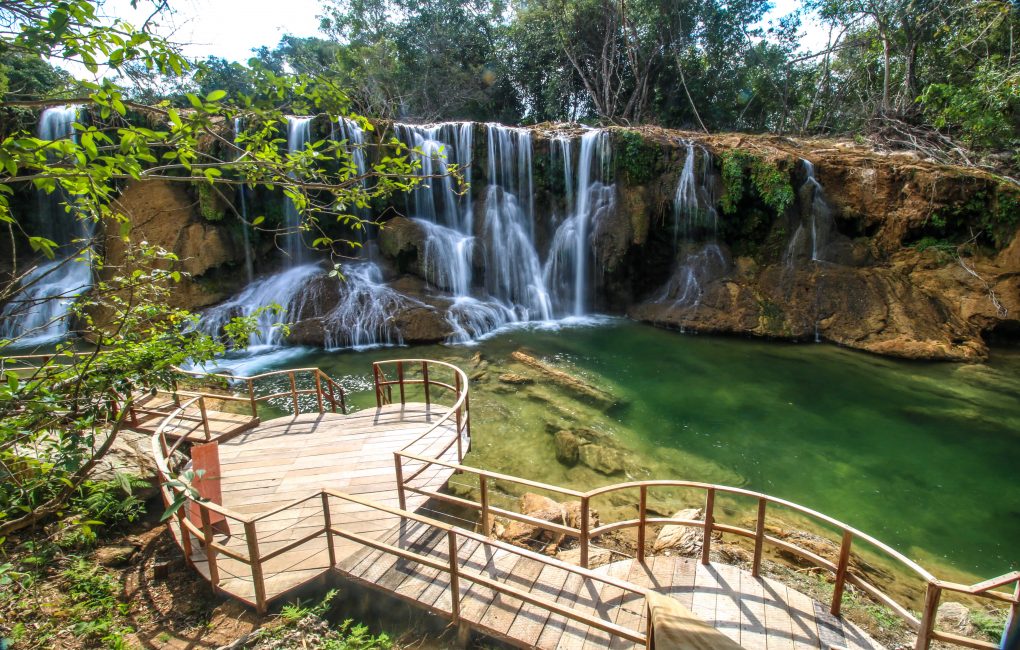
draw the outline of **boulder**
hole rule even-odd
[[[624,473],[626,457],[621,450],[598,444],[587,444],[579,447],[578,456],[581,463],[597,472],[607,475],[619,474]]]
[[[501,383],[513,385],[525,385],[535,383],[532,378],[516,373],[508,372],[499,375],[498,379]]]
[[[589,548],[588,564],[588,568],[595,568],[612,563],[612,553],[608,549],[598,548]],[[581,561],[581,552],[579,547],[559,551],[554,555],[559,560],[576,565],[580,565]]]
[[[581,440],[573,432],[564,430],[555,433],[554,437],[554,441],[556,452],[556,457],[558,461],[568,466],[573,466],[579,461],[579,452],[581,445]]]
[[[653,553],[658,554],[668,550],[675,550],[679,556],[695,556],[701,553],[703,537],[703,530],[697,527],[678,525],[667,525],[661,529],[653,545]],[[680,510],[673,514],[671,518],[695,521],[704,520],[704,512],[702,508],[689,508]]]
[[[510,543],[537,548],[548,554],[555,553],[566,539],[566,535],[525,522],[512,520],[504,525],[498,522],[494,529],[495,536]],[[520,498],[519,510],[522,514],[551,523],[580,529],[580,502],[559,503],[547,497],[533,493],[525,493]],[[589,528],[597,527],[599,520],[597,511],[589,510]]]
[[[966,606],[960,603],[947,601],[940,604],[935,615],[935,624],[936,628],[965,636],[973,636],[977,631],[971,620],[971,612]]]

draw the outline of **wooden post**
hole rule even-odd
[[[456,410],[456,432],[457,440],[458,462],[459,463],[463,462],[462,423],[464,403],[461,403]],[[461,389],[460,373],[458,371],[455,375],[455,380],[456,394],[455,399],[459,400]]]
[[[763,545],[765,533],[765,518],[767,502],[765,498],[759,498],[756,524],[754,553],[752,569],[752,575],[757,578],[760,573],[760,566],[762,557]]]
[[[252,414],[253,417],[258,417],[258,410],[257,403],[255,398],[254,381],[255,380],[249,379],[247,383]]]
[[[211,440],[211,429],[210,429],[204,397],[200,396],[198,400],[199,407],[205,439],[207,441]]]
[[[1020,633],[1020,620],[1017,619],[1020,614],[1020,581],[1017,581],[1014,588],[1014,595],[1013,602],[1010,606],[1006,621],[1004,625],[1000,646],[1004,648],[1007,647],[1007,641],[1013,639],[1015,634]]]
[[[705,516],[703,536],[702,564],[707,565],[710,560],[711,538],[714,521],[714,510],[715,488],[708,488],[706,493]]]
[[[647,485],[642,484],[640,487],[638,536],[637,547],[637,559],[639,563],[644,564],[645,558],[646,530],[647,502]]]
[[[835,616],[840,616],[841,602],[846,580],[853,537],[851,531],[845,530],[843,534],[835,579],[833,596],[830,611]]]
[[[481,522],[482,534],[488,537],[490,534],[489,509],[489,502],[487,484],[487,477],[484,475],[480,475],[480,491],[481,513]]]
[[[377,407],[381,408],[383,404],[383,399],[380,375],[380,369],[377,363],[373,363],[373,372],[377,402]]]
[[[330,567],[336,566],[336,559],[333,536],[331,529],[331,514],[330,510],[329,495],[324,490],[321,494],[323,509],[324,522]]]
[[[581,518],[580,527],[580,563],[583,568],[588,568],[589,560],[589,497],[586,495],[581,497],[580,518]]]
[[[202,526],[205,550],[206,557],[209,569],[210,581],[215,591],[218,590],[219,582],[219,578],[218,565],[216,559],[216,552],[213,546],[214,535],[208,509],[195,501],[189,501],[189,507],[198,507]]]
[[[345,393],[342,387],[338,387],[340,388],[340,401],[341,411],[343,414],[347,414],[347,408],[345,398]]]
[[[929,582],[926,590],[924,607],[920,621],[915,648],[915,650],[928,650],[934,625],[934,621],[940,597],[941,587],[935,582]]]
[[[460,619],[459,574],[459,565],[457,555],[456,535],[453,529],[447,530],[448,544],[448,549],[450,565],[450,583],[452,607],[452,621],[455,625]]]
[[[431,396],[429,376],[428,363],[427,361],[422,361],[422,368],[424,392],[425,401],[427,408],[431,406]]]
[[[292,370],[288,374],[290,381],[294,412],[295,417],[300,414],[299,407],[299,400],[297,391],[295,374]]]
[[[321,413],[325,413],[324,407],[320,371],[316,370],[314,373],[316,394],[319,412]]]
[[[397,361],[397,370],[400,399],[401,406],[406,403],[405,390],[405,384],[404,367],[402,361]]]
[[[256,608],[259,614],[265,614],[267,610],[266,596],[264,579],[256,533],[256,523],[250,521],[244,523],[245,534],[246,536],[256,601]]]
[[[401,510],[406,510],[406,501],[404,487],[402,464],[402,459],[399,452],[394,452],[394,456],[396,480],[397,485],[399,506]]]

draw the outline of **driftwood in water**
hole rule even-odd
[[[614,396],[599,388],[590,384],[579,378],[552,367],[545,363],[521,350],[516,350],[511,355],[512,359],[540,372],[553,382],[585,399],[605,408],[615,405],[618,401]]]

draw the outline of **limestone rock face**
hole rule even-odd
[[[205,221],[197,212],[196,203],[182,184],[159,180],[149,180],[142,182],[132,182],[123,191],[117,202],[117,209],[126,216],[128,233],[132,241],[158,246],[177,255],[180,261],[178,268],[190,275],[174,286],[169,298],[172,306],[194,309],[210,305],[223,299],[244,282],[236,272],[243,263],[244,251],[233,239],[226,227]],[[105,244],[107,267],[119,267],[124,261],[125,245],[121,238],[121,223],[109,223],[106,230],[108,234]],[[215,275],[215,282],[202,281]]]
[[[960,266],[942,264],[932,268],[922,264],[921,253],[905,249],[886,266],[859,267],[838,265],[817,265],[813,268],[789,268],[781,264],[743,272],[731,271],[718,278],[712,278],[698,288],[697,300],[652,299],[631,308],[630,317],[662,326],[705,332],[721,332],[796,339],[820,338],[853,348],[899,358],[977,361],[987,357],[988,350],[981,333],[1007,322],[1019,323],[1016,309],[1020,309],[1020,276],[976,263],[992,290],[985,289],[983,281]]]
[[[418,266],[424,246],[425,234],[422,228],[412,220],[404,217],[396,217],[387,221],[379,232],[378,241],[380,252],[389,259],[396,260],[402,271],[418,271]]]

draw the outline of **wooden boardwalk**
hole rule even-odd
[[[270,555],[325,527],[321,489],[332,489],[395,508],[398,504],[393,452],[409,446],[453,462],[457,461],[456,424],[451,420],[417,440],[450,410],[444,406],[411,403],[386,405],[350,414],[316,413],[275,419],[219,443],[220,479],[223,506],[240,515],[254,518],[259,554]],[[330,568],[325,533],[321,533],[262,563],[267,598],[271,599],[322,574]],[[332,525],[373,538],[385,536],[399,521],[399,517],[362,504],[338,501],[329,506]],[[251,567],[229,557],[227,553],[218,553],[219,589],[250,603],[256,602]],[[249,551],[245,528],[230,519],[218,523],[215,542],[243,556]],[[439,466],[422,473],[415,482],[440,490],[453,471]],[[210,577],[205,552],[196,538],[191,559],[202,573]],[[338,562],[364,547],[339,540],[334,548]],[[405,506],[412,511],[424,504],[425,497],[409,497]],[[286,506],[307,497],[303,504]]]
[[[204,415],[199,412],[183,413],[172,423],[164,427],[163,432],[168,438],[179,438],[183,437],[192,442],[199,442],[228,438],[256,427],[260,422],[259,418],[251,415],[208,409]],[[151,394],[140,394],[136,395],[131,407],[127,422],[130,429],[143,433],[154,433],[165,418],[179,406],[181,399],[175,399],[172,394],[161,391]],[[208,426],[208,439],[205,433]]]
[[[457,547],[459,568],[460,620],[483,633],[521,647],[580,650],[608,648],[634,648],[642,646],[473,582],[469,576],[474,572],[524,592],[640,633],[647,626],[644,596],[479,539],[462,539]],[[643,564],[631,559],[596,568],[595,573],[610,576],[678,599],[700,617],[747,650],[798,650],[842,648],[849,650],[877,650],[882,647],[856,626],[829,613],[827,607],[782,583],[766,578],[757,578],[737,567],[715,563],[705,565],[694,559],[679,557],[649,557]],[[453,610],[449,573],[379,550],[366,549],[339,562],[336,571],[343,577],[412,603],[435,614],[450,618]],[[386,543],[433,559],[440,564],[450,563],[446,531],[407,519],[381,539]]]

